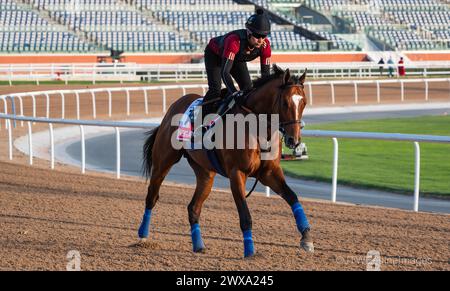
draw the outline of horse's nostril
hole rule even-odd
[[[290,146],[294,144],[294,138],[292,137],[288,137],[287,140],[287,145]]]

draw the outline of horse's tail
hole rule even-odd
[[[146,133],[147,134],[149,135],[143,147],[143,161],[142,168],[143,174],[147,179],[150,177],[152,166],[152,151],[156,137],[158,131],[160,127],[161,126],[159,126],[155,128]]]

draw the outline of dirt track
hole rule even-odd
[[[81,254],[81,269],[87,270],[308,270],[366,269],[366,253],[372,249],[381,252],[382,270],[450,270],[450,220],[448,215],[437,215],[359,206],[335,205],[320,202],[304,201],[304,207],[313,227],[316,251],[314,255],[309,255],[299,250],[299,238],[291,211],[285,202],[275,197],[268,199],[259,195],[253,195],[248,202],[253,218],[256,257],[248,260],[242,259],[243,247],[237,212],[231,194],[227,192],[214,192],[206,203],[201,218],[202,231],[207,249],[205,254],[192,254],[186,208],[193,192],[191,186],[177,186],[166,184],[162,187],[161,198],[152,217],[150,244],[146,247],[135,247],[137,230],[143,211],[146,186],[144,181],[136,179],[117,180],[101,174],[79,175],[77,169],[57,165],[58,171],[47,170],[48,162],[36,161],[36,167],[25,166],[26,157],[15,152],[15,160],[18,164],[6,162],[6,133],[2,128],[0,137],[0,270],[23,270],[36,269],[64,270],[68,261],[65,256],[69,250],[78,250]],[[15,137],[25,134],[25,129],[18,128],[14,132]],[[89,117],[90,106],[85,106],[83,116]],[[161,104],[154,104],[153,111],[160,112]],[[58,110],[52,110],[52,114],[59,115]],[[101,118],[107,116],[104,112],[99,114]],[[19,91],[31,89],[22,87]],[[0,88],[3,93],[7,88]]]
[[[78,250],[81,254],[81,266],[83,270],[243,270],[293,270],[366,269],[365,257],[368,250],[378,250],[382,255],[382,270],[396,269],[450,270],[449,261],[450,222],[449,216],[428,214],[354,206],[347,206],[305,201],[304,205],[314,230],[316,252],[312,256],[299,250],[299,238],[290,209],[281,199],[255,195],[248,199],[254,222],[254,235],[257,257],[247,260],[242,259],[243,248],[237,213],[230,193],[214,192],[205,205],[201,221],[207,252],[203,254],[192,254],[186,208],[193,192],[189,187],[164,186],[152,220],[150,243],[146,248],[132,246],[136,241],[136,232],[142,213],[146,184],[137,180],[117,180],[104,177],[84,176],[76,174],[70,176],[64,173],[12,164],[2,163],[0,170],[1,215],[0,252],[1,256],[0,270],[47,269],[64,270],[67,263],[66,255],[69,250]]]

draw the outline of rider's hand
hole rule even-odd
[[[231,94],[235,97],[241,97],[244,93],[244,91],[240,90],[234,92]]]
[[[232,94],[233,98],[237,104],[241,104],[243,101],[244,91],[238,90],[240,91],[237,91],[233,93]]]

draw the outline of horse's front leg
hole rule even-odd
[[[311,228],[303,208],[299,201],[297,196],[295,193],[287,184],[283,173],[281,167],[277,167],[273,169],[262,173],[261,172],[260,179],[261,183],[265,185],[270,187],[273,191],[282,197],[290,206],[293,212],[296,222],[298,231],[301,233],[302,237],[300,245],[305,251],[310,252],[314,252],[314,248],[313,241],[311,233]]]
[[[231,171],[230,178],[230,184],[233,196],[238,212],[240,220],[240,226],[243,234],[244,246],[244,257],[249,257],[255,254],[254,244],[252,236],[252,221],[251,217],[246,200],[245,195],[245,186],[247,178],[246,174],[239,170],[236,169]]]

